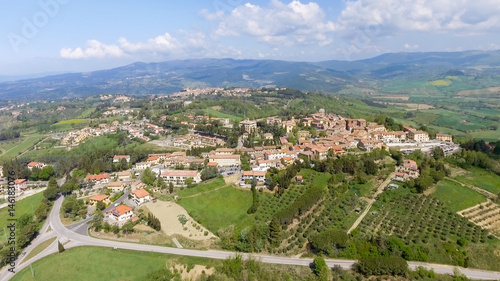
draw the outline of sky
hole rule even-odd
[[[320,0],[313,1],[267,0],[189,0],[185,1],[151,0],[134,1],[126,0],[86,1],[66,0],[45,0],[23,1],[0,0],[0,75],[22,75],[42,73],[82,72],[116,67],[139,61],[152,62],[182,59],[210,58],[267,59],[298,61],[354,60],[372,57],[385,53],[406,52],[482,50],[495,50],[500,48],[500,6],[497,0]]]

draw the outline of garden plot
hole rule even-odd
[[[176,235],[180,235],[188,239],[197,240],[208,240],[217,237],[192,219],[183,207],[175,203],[171,202],[158,201],[155,203],[150,202],[145,205],[150,212],[160,220],[162,227],[162,231],[169,236]]]
[[[490,199],[486,202],[477,205],[459,212],[458,213],[462,216],[466,218],[470,221],[479,226],[490,231],[490,232],[500,238],[500,205],[493,203]]]

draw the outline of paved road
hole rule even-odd
[[[162,253],[178,255],[201,257],[216,259],[226,259],[230,257],[234,257],[237,253],[222,251],[206,251],[138,244],[104,240],[94,238],[76,233],[63,226],[59,217],[59,211],[62,204],[63,198],[57,199],[49,216],[48,221],[53,233],[57,234],[58,240],[65,244],[66,249],[79,246],[94,246],[109,247],[113,248]],[[313,259],[293,258],[254,254],[240,254],[245,258],[252,257],[265,263],[295,265],[309,266]],[[459,268],[459,270],[469,278],[488,280],[500,280],[500,272],[495,272],[472,269]],[[422,266],[428,269],[433,269],[436,273],[445,274],[452,274],[455,267],[446,265],[413,262],[409,262],[409,267],[414,268]],[[38,255],[26,262],[17,265],[16,273],[27,267],[33,262],[53,253],[57,252],[57,247],[53,244]],[[345,269],[350,269],[356,261],[354,260],[341,260],[327,259],[326,262],[330,267],[337,265]],[[9,280],[13,275],[4,268],[0,273],[0,281]],[[38,237],[36,243],[42,242]]]

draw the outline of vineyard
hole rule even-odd
[[[450,211],[438,200],[431,197],[414,195],[411,194],[400,197],[384,198],[376,202],[369,215],[362,221],[359,227],[360,232],[368,236],[376,236],[382,234],[389,236],[395,236],[401,238],[407,243],[421,243],[426,244],[431,240],[441,240],[442,242],[455,241],[460,238],[464,238],[475,243],[484,243],[488,238],[488,232],[475,225],[464,218]]]
[[[489,200],[485,203],[479,204],[475,206],[459,212],[460,215],[466,218],[475,224],[481,227],[490,231],[490,232],[500,238],[500,206]]]

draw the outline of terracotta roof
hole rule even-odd
[[[107,173],[102,173],[104,174],[92,175],[88,175],[86,176],[86,180],[91,180],[100,181],[100,180],[109,178],[109,174]]]
[[[123,185],[123,182],[110,182],[109,184],[108,182],[108,187],[119,187]]]
[[[111,213],[116,216],[120,216],[132,210],[133,209],[125,205],[120,205],[110,210]]]
[[[214,166],[214,167],[218,166],[218,163],[216,162],[210,162],[206,165],[209,166]]]
[[[33,167],[37,165],[37,162],[31,162],[26,166],[31,167]]]
[[[266,174],[266,172],[264,171],[243,171],[243,176],[265,176]]]
[[[196,171],[184,170],[177,170],[175,171],[166,171],[162,172],[161,176],[180,176],[189,177],[193,177],[197,176],[198,172]]]
[[[209,158],[212,159],[240,159],[240,155],[210,155]]]
[[[132,192],[136,197],[141,198],[145,197],[150,195],[149,192],[148,192],[144,189],[140,189],[136,190],[132,191]]]
[[[20,184],[26,181],[26,179],[16,179],[15,181],[14,179],[14,184]]]
[[[89,198],[91,200],[98,201],[102,201],[108,198],[109,198],[109,196],[104,194],[99,194],[95,195]]]

